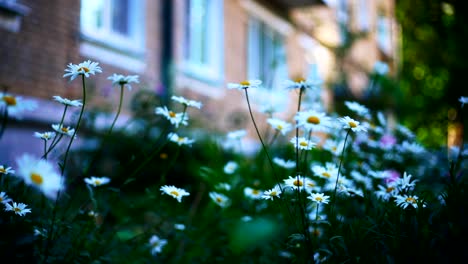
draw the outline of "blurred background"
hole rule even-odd
[[[297,93],[285,93],[284,80],[298,78],[322,80],[320,95],[328,111],[341,111],[343,100],[354,100],[386,115],[389,120],[403,124],[412,130],[425,146],[461,145],[463,136],[463,124],[458,97],[467,95],[464,74],[468,53],[465,49],[468,32],[465,13],[468,9],[464,1],[421,0],[403,1],[381,0],[165,0],[80,0],[70,1],[48,0],[0,0],[0,85],[3,91],[38,103],[36,111],[25,111],[20,117],[11,116],[0,144],[0,160],[7,162],[27,150],[36,147],[39,154],[43,143],[31,137],[33,132],[51,130],[50,124],[60,122],[63,106],[51,100],[53,95],[74,99],[81,98],[81,81],[72,82],[62,77],[67,64],[90,60],[99,62],[104,72],[87,80],[89,95],[85,128],[105,127],[110,124],[117,107],[119,95],[107,77],[114,73],[140,76],[140,83],[125,94],[124,109],[118,125],[123,128],[129,126],[127,121],[134,117],[152,119],[154,107],[169,104],[172,94],[203,102],[204,106],[197,116],[191,117],[200,130],[222,133],[251,126],[243,93],[226,89],[226,83],[260,78],[264,86],[253,99],[257,111],[269,103],[283,114],[296,107]]]

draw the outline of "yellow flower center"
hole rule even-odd
[[[179,193],[176,191],[171,191],[170,194],[177,196],[179,196]]]
[[[0,199],[0,203],[3,202],[3,198],[1,196]]]
[[[168,112],[170,113],[168,113],[171,118],[175,118],[176,116],[176,114],[174,112],[170,111]]]
[[[416,200],[412,197],[409,197],[405,199],[406,202],[414,204],[415,202],[416,204]]]
[[[316,229],[315,230],[314,229],[312,233],[315,237],[319,237],[321,233],[320,230]]]
[[[306,147],[308,145],[307,142],[303,141],[302,141],[298,144],[301,146]]]
[[[319,202],[322,202],[323,200],[323,198],[321,197],[315,197],[315,200]]]
[[[270,196],[277,196],[277,192],[276,191],[272,191],[270,194]]]
[[[306,185],[309,187],[315,187],[316,185],[314,183],[310,182]]]
[[[43,182],[43,178],[40,174],[36,173],[31,173],[30,178],[33,183],[37,185],[41,185]]]
[[[166,153],[161,153],[160,156],[161,159],[167,159],[168,158],[168,154]]]
[[[303,185],[302,181],[298,180],[295,180],[293,183],[293,185],[298,186],[303,186]]]
[[[2,168],[0,168],[0,173],[6,174],[4,173],[6,173],[6,169]]]
[[[393,187],[388,187],[386,190],[387,194],[388,193],[392,192],[395,188]]]
[[[353,128],[357,127],[357,124],[355,122],[351,121],[348,122],[348,123],[351,128]]]
[[[3,100],[5,101],[8,106],[15,106],[17,103],[16,98],[13,96],[5,95],[7,96],[3,96]]]
[[[254,189],[252,190],[252,194],[257,195],[260,193],[258,190]]]
[[[67,133],[69,132],[69,129],[65,127],[62,127],[61,130],[62,132]]]
[[[327,178],[330,178],[332,176],[327,172],[323,172],[322,175],[323,176]]]
[[[77,70],[80,72],[81,71],[85,71],[83,72],[88,73],[90,71],[89,68],[85,67],[81,67]]]
[[[305,79],[301,77],[298,77],[293,80],[297,83],[299,83],[307,81]]]
[[[14,209],[15,212],[19,212],[22,210],[20,208],[16,207]]]
[[[101,180],[94,180],[94,184],[97,185],[101,185]]]
[[[307,118],[307,122],[313,124],[319,124],[320,122],[320,118],[319,118],[316,116],[311,116]]]
[[[283,126],[281,125],[277,125],[277,129],[280,130],[284,129],[283,128]]]
[[[222,203],[223,201],[224,200],[220,197],[216,197],[216,201],[219,203]]]
[[[250,86],[250,82],[248,81],[243,81],[239,83],[241,84],[239,85],[246,86]]]
[[[337,149],[337,147],[335,146],[331,148],[333,150],[331,151],[336,151]]]

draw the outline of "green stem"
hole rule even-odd
[[[1,139],[5,130],[7,125],[8,115],[8,106],[6,105],[5,104],[4,109],[2,116],[2,122],[0,128],[0,139]]]
[[[117,120],[120,114],[122,106],[124,91],[124,84],[121,84],[120,87],[120,97],[119,101],[118,110],[111,126],[108,132],[108,136],[109,135],[111,134]]]
[[[165,184],[166,176],[169,171],[174,165],[178,157],[180,152],[181,146],[178,146],[175,154],[171,162],[167,168],[161,176],[160,183],[160,185],[164,185]]]
[[[337,175],[333,196],[333,203],[331,209],[332,212],[334,212],[334,210],[336,202],[336,195],[339,178],[342,165],[344,159],[344,155],[346,147],[347,140],[349,135],[351,131],[349,128],[345,137],[344,144],[341,156],[338,170]]]

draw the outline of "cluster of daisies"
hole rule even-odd
[[[23,216],[27,214],[27,213],[31,213],[31,209],[27,208],[27,205],[23,203],[19,203],[15,202],[3,191],[1,191],[0,194],[0,203],[4,206],[4,210],[6,211],[10,211],[16,214],[16,215]],[[7,175],[15,173],[15,171],[10,167],[6,167],[2,165],[0,165],[0,177],[3,177]]]

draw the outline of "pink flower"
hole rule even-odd
[[[396,172],[398,171],[392,170],[388,170],[386,171],[388,176],[385,179],[385,183],[387,184],[397,181],[400,177],[400,173]]]
[[[389,134],[386,134],[382,136],[380,140],[380,144],[381,148],[385,149],[389,149],[395,145],[397,141],[395,137],[393,135]]]

